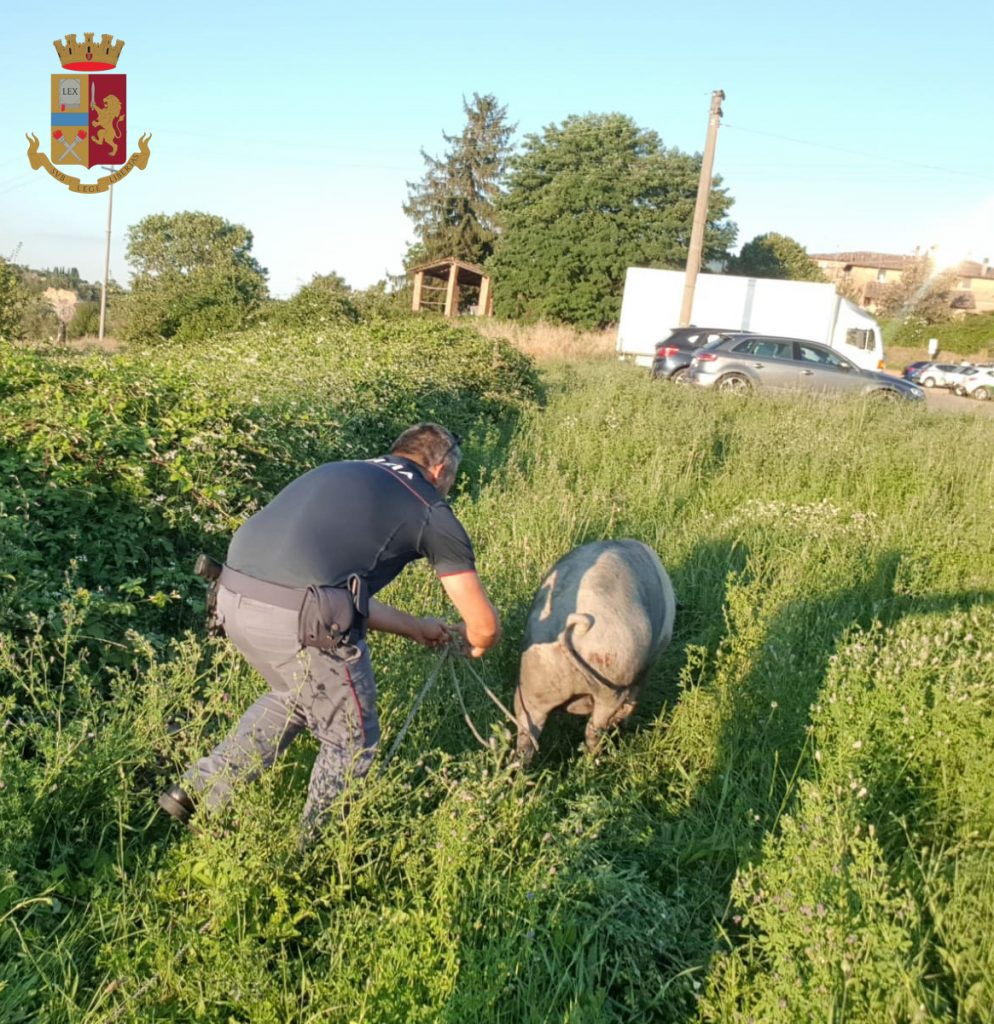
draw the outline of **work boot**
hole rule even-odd
[[[188,824],[195,811],[195,805],[190,795],[179,786],[174,784],[158,797],[158,804],[164,811],[177,820],[184,824]]]

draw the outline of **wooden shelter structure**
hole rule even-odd
[[[459,290],[461,286],[479,288],[478,315],[493,316],[492,283],[491,278],[481,266],[450,257],[410,268],[414,276],[412,303],[412,310],[417,311],[424,309],[442,312],[447,317],[457,316],[459,312]]]

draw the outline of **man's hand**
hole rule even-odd
[[[409,638],[426,647],[440,647],[448,644],[452,641],[451,628],[442,620],[430,617],[414,618],[409,634]]]
[[[470,657],[475,658],[481,657],[489,647],[485,647],[477,646],[471,643],[468,637],[468,630],[465,622],[459,622],[453,629],[457,636],[461,653]]]

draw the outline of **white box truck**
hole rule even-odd
[[[883,369],[884,351],[879,327],[873,317],[837,293],[834,284],[757,278],[715,274],[701,274],[697,277],[690,323],[713,329],[744,330],[825,343],[864,369]],[[617,340],[618,357],[632,359],[640,365],[651,366],[656,344],[678,326],[685,284],[685,272],[645,268],[627,269]]]

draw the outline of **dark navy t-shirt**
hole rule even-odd
[[[411,561],[425,556],[439,577],[476,569],[473,548],[464,528],[416,463],[403,457],[389,455],[365,461],[334,462],[317,467],[291,482],[268,505],[252,516],[233,534],[226,561],[230,567],[259,579],[288,586],[339,585],[355,572],[365,579],[372,595],[387,585]]]

